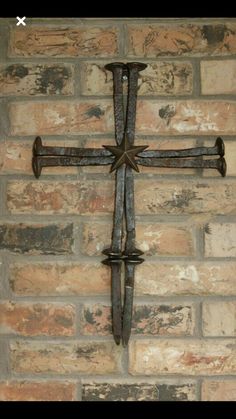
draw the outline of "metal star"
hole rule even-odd
[[[120,167],[120,166],[124,164],[128,165],[136,171],[139,172],[139,169],[137,164],[135,160],[135,156],[139,153],[145,150],[149,146],[129,146],[126,135],[124,136],[122,141],[120,145],[118,146],[111,146],[103,145],[103,147],[110,151],[116,158],[111,167],[110,172],[112,172]]]

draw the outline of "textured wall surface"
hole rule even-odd
[[[32,19],[28,19],[27,26],[16,27],[15,19],[0,19],[0,299],[0,400],[236,400],[236,74],[236,19]],[[226,179],[212,170],[143,168],[135,177],[135,201],[137,225],[137,243],[145,253],[145,263],[137,268],[135,284],[135,302],[132,335],[128,349],[114,345],[111,333],[110,291],[110,269],[101,264],[101,251],[109,244],[112,225],[114,174],[108,174],[108,168],[44,168],[39,181],[34,178],[31,167],[32,145],[36,135],[40,135],[46,145],[97,147],[114,143],[114,128],[111,73],[104,71],[104,65],[113,61],[142,61],[149,66],[140,74],[136,132],[136,143],[160,149],[185,148],[204,145],[213,146],[219,134],[225,141],[228,170]]]

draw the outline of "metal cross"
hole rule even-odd
[[[114,210],[112,239],[111,246],[102,252],[108,257],[101,262],[111,267],[112,330],[115,342],[119,345],[122,339],[123,346],[127,346],[131,332],[135,266],[145,261],[141,258],[142,252],[135,245],[135,226],[133,170],[139,171],[138,165],[153,167],[184,168],[208,168],[217,169],[223,177],[226,173],[226,163],[224,157],[224,144],[222,139],[218,137],[213,147],[201,147],[179,150],[146,150],[148,146],[134,146],[136,109],[139,72],[146,68],[146,64],[136,62],[124,63],[110,63],[104,67],[113,73],[115,132],[116,146],[104,145],[102,149],[66,147],[55,147],[43,146],[40,136],[36,138],[33,147],[33,155],[32,164],[35,177],[39,178],[42,168],[48,166],[68,166],[111,165],[111,171],[116,171],[115,205]],[[126,112],[126,117],[124,110],[123,79],[128,79],[128,92]],[[121,285],[121,272],[123,262],[125,268],[124,293],[124,303],[122,308]],[[126,229],[126,238],[122,248],[123,227],[123,219],[125,219]],[[191,157],[210,156],[218,156],[218,159],[191,159]]]

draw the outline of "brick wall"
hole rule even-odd
[[[236,400],[236,353],[235,349],[236,273],[236,19],[142,19],[75,19],[31,20],[26,27],[15,27],[15,19],[0,19],[0,193],[0,274],[1,278],[0,327],[0,400]],[[142,61],[149,65],[140,75],[136,143],[162,149],[213,145],[217,136],[222,135],[226,145],[227,177],[222,179],[216,171],[141,168],[141,173],[135,176],[137,227],[137,242],[146,255],[144,264],[137,268],[135,303],[132,337],[128,349],[115,346],[111,334],[110,295],[110,269],[101,264],[101,252],[110,242],[112,223],[114,175],[107,175],[107,168],[45,168],[39,181],[34,178],[31,167],[32,144],[36,135],[42,136],[45,144],[101,147],[104,143],[114,143],[112,88],[111,74],[104,71],[104,65],[112,61]]]

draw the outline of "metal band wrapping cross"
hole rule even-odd
[[[66,147],[57,147],[43,146],[40,136],[34,140],[32,165],[35,177],[39,178],[42,168],[48,166],[66,166],[111,165],[111,171],[116,171],[115,205],[114,210],[112,239],[111,246],[102,252],[108,257],[101,262],[111,267],[112,330],[115,342],[119,345],[122,339],[123,346],[127,346],[131,332],[135,266],[145,261],[141,258],[142,252],[135,245],[135,226],[133,170],[139,171],[138,165],[151,167],[186,168],[208,168],[217,169],[223,177],[226,173],[226,163],[224,157],[224,144],[222,139],[218,137],[213,147],[201,147],[179,150],[146,150],[148,146],[134,146],[137,93],[139,72],[146,68],[146,64],[136,62],[126,63],[110,63],[104,67],[113,73],[115,132],[116,146],[105,146],[101,149]],[[126,117],[124,109],[123,80],[128,79],[128,91]],[[122,263],[124,263],[125,271],[124,288],[124,303],[122,309],[121,276]],[[124,250],[122,246],[123,228],[123,218],[126,223],[126,236]],[[218,156],[218,159],[191,159],[191,157],[210,156]]]

